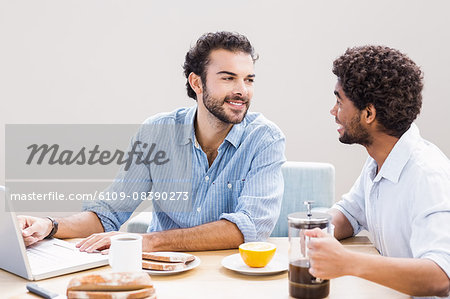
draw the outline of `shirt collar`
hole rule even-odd
[[[184,124],[184,128],[180,131],[178,140],[180,145],[185,145],[192,141],[193,144],[196,140],[195,138],[194,121],[196,116],[197,110],[197,104],[195,106],[188,108],[185,118]],[[236,148],[240,146],[242,136],[245,130],[247,124],[247,120],[245,116],[243,120],[240,124],[235,124],[225,138],[225,140],[232,144]]]
[[[389,180],[394,183],[398,182],[402,171],[409,159],[413,150],[414,146],[420,139],[420,135],[418,127],[413,123],[410,127],[400,138],[394,146],[383,164],[383,165],[377,176],[375,177],[374,182],[379,181],[383,177]]]
[[[235,124],[233,126],[225,138],[225,140],[232,144],[235,148],[238,148],[241,142],[241,140],[243,133],[244,133],[247,122],[246,118],[245,116],[243,120],[241,123]]]
[[[182,121],[181,124],[183,125],[181,129],[177,131],[179,131],[178,139],[179,141],[179,145],[185,145],[195,140],[194,133],[194,122],[197,110],[197,104],[195,104],[195,105],[189,108],[188,109],[184,119],[184,124]]]

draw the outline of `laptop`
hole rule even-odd
[[[25,247],[20,228],[15,213],[6,211],[6,192],[4,187],[0,185],[0,241],[2,244],[0,247],[0,268],[29,280],[38,280],[102,266],[108,264],[108,256],[97,253],[92,253],[80,252],[75,246],[75,244],[58,239],[46,239],[36,243],[28,247]]]

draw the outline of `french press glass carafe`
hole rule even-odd
[[[309,229],[320,228],[325,232],[330,233],[330,229],[331,215],[325,213],[311,212],[311,206],[312,202],[304,202],[307,207],[307,211],[294,213],[288,215],[289,233],[289,241],[290,245],[289,250],[289,292],[292,297],[297,298],[324,298],[328,296],[329,292],[329,280],[322,280],[313,276],[309,273],[310,263],[307,246],[310,238],[305,236],[304,232]]]

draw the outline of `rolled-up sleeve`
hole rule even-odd
[[[270,235],[278,219],[281,207],[284,185],[281,167],[286,160],[284,155],[285,147],[285,139],[282,134],[260,151],[254,159],[251,165],[251,168],[245,179],[245,183],[241,192],[237,200],[237,205],[233,213],[222,213],[219,219],[225,219],[236,224],[243,235],[245,242],[266,240]]]
[[[414,207],[416,212],[413,216],[410,244],[412,253],[414,258],[426,258],[434,261],[450,278],[450,231],[449,227],[450,223],[450,189],[449,178],[445,176],[436,174],[427,174],[420,178],[421,184],[416,185]]]
[[[348,193],[343,195],[341,200],[333,205],[332,208],[336,209],[343,213],[350,223],[353,229],[353,235],[357,234],[363,229],[368,229],[367,224],[365,209],[365,205],[364,182],[368,174],[367,168],[370,163],[370,159],[368,159],[365,164],[363,169],[360,175]]]

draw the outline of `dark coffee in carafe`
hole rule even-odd
[[[324,298],[328,296],[330,287],[329,280],[321,280],[316,278],[309,273],[309,268],[308,261],[304,260],[298,260],[289,263],[289,292],[292,297],[297,298],[311,299]]]
[[[318,299],[327,297],[330,289],[330,284],[329,280],[322,280],[313,276],[309,273],[310,263],[308,252],[308,245],[310,238],[305,235],[306,230],[318,228],[327,233],[330,233],[329,226],[331,219],[331,215],[324,213],[311,212],[311,201],[305,202],[306,208],[306,212],[301,212],[293,213],[288,215],[289,233],[289,241],[290,245],[289,250],[289,293],[293,298],[314,299]]]

